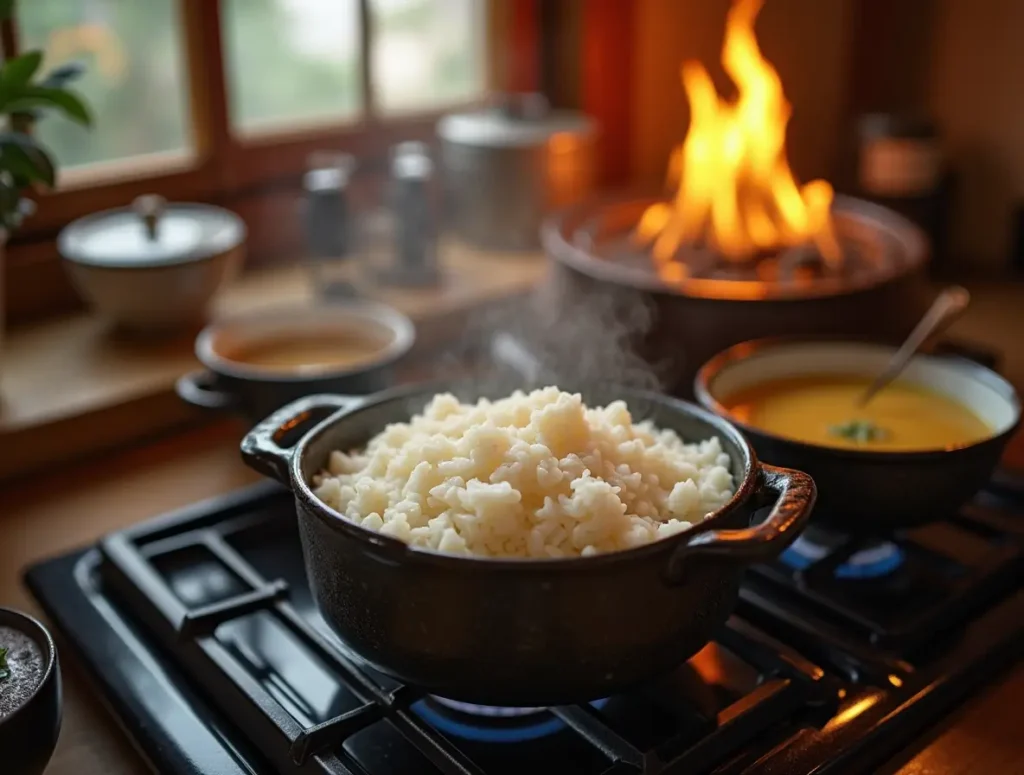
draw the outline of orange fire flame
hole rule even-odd
[[[686,278],[686,266],[674,259],[681,245],[704,242],[730,261],[747,261],[762,251],[776,251],[784,247],[813,243],[830,266],[842,261],[829,216],[834,190],[825,180],[815,180],[799,187],[790,170],[785,151],[785,131],[791,113],[778,74],[761,53],[752,27],[764,0],[737,0],[728,13],[722,57],[723,67],[737,85],[738,97],[731,103],[720,98],[706,69],[698,62],[683,63],[682,81],[691,109],[690,128],[682,144],[673,151],[669,165],[669,183],[677,187],[673,202],[649,206],[638,224],[635,236],[645,245],[650,245],[660,275],[667,281],[680,281]]]

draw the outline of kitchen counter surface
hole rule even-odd
[[[70,468],[65,467],[13,483],[0,490],[0,604],[17,607],[39,615],[39,609],[21,584],[20,571],[29,563],[94,542],[100,535],[157,514],[255,482],[258,477],[241,463],[236,446],[245,428],[234,421],[224,421],[136,449],[108,455]],[[985,689],[881,772],[902,775],[1007,775],[1024,772],[1024,747],[1020,739],[1019,710],[1024,691],[1024,663]],[[51,775],[96,775],[143,773],[148,769],[98,701],[68,653],[63,653],[65,706],[63,730],[57,751],[47,772]],[[958,328],[957,334],[974,340],[994,322],[1006,333],[989,342],[1005,351],[1007,371],[1018,385],[1024,384],[1024,347],[1019,340],[1020,327],[1011,323],[1024,317],[1018,305],[1022,297],[1019,288],[992,293],[1003,300],[1006,317],[984,304]],[[1024,471],[1024,434],[1016,436],[1008,460]]]

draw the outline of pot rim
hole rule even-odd
[[[898,281],[919,271],[929,260],[929,247],[924,232],[911,221],[893,210],[867,200],[840,194],[834,197],[832,208],[853,218],[871,217],[896,232],[908,258],[904,266],[877,277],[867,277],[858,282],[847,280],[831,282],[820,281],[811,289],[792,289],[785,286],[766,287],[761,281],[747,280],[726,281],[713,279],[695,278],[687,280],[685,289],[666,285],[653,273],[632,272],[621,263],[594,258],[565,234],[565,224],[596,207],[635,203],[652,204],[665,201],[666,197],[647,190],[642,191],[628,190],[604,195],[575,204],[547,216],[542,223],[540,233],[543,248],[557,263],[594,280],[664,296],[705,301],[726,301],[752,304],[795,303],[855,295]],[[748,293],[736,293],[741,285],[753,289]]]
[[[630,388],[617,388],[636,398],[662,402],[707,424],[714,434],[729,438],[743,454],[743,476],[730,500],[702,521],[677,534],[626,550],[602,553],[587,557],[541,558],[492,558],[449,554],[412,546],[399,539],[373,532],[356,524],[318,499],[302,475],[302,462],[308,445],[353,414],[380,404],[413,396],[441,392],[450,382],[422,383],[385,390],[331,414],[308,431],[294,447],[289,466],[292,493],[326,526],[364,544],[369,549],[390,554],[407,562],[412,561],[462,571],[486,570],[517,573],[544,572],[563,573],[594,570],[611,565],[671,554],[680,544],[692,540],[695,535],[719,528],[720,520],[743,506],[750,499],[757,487],[761,467],[753,447],[731,422],[697,405],[655,392]],[[726,562],[743,565],[751,564],[732,558]]]
[[[344,303],[311,307],[288,305],[225,317],[205,327],[196,338],[194,349],[197,359],[214,374],[252,382],[293,384],[353,376],[394,363],[411,349],[415,340],[415,326],[408,317],[394,308],[384,304],[367,300],[353,300]],[[315,311],[318,321],[333,315],[338,319],[361,320],[378,324],[392,332],[394,338],[371,358],[348,366],[316,368],[302,371],[274,370],[246,364],[225,357],[218,353],[214,345],[217,335],[230,328],[242,327],[254,322],[277,318],[284,322],[294,318],[313,318]]]
[[[951,454],[960,453],[994,443],[1002,443],[1016,432],[1022,422],[1022,407],[1020,399],[1011,383],[995,371],[965,357],[917,353],[912,360],[925,360],[944,368],[955,368],[979,383],[987,385],[1003,396],[1013,413],[1014,420],[1003,430],[970,443],[947,448],[918,450],[873,450],[825,446],[776,434],[736,419],[713,394],[712,382],[734,364],[784,348],[807,344],[829,344],[871,348],[890,353],[896,352],[896,347],[875,341],[825,336],[787,336],[756,339],[740,343],[721,351],[700,367],[694,382],[694,391],[697,399],[702,406],[737,426],[743,433],[768,439],[773,442],[802,448],[815,454],[857,462],[923,462],[945,460]]]
[[[10,714],[0,719],[0,727],[10,722],[26,709],[39,695],[42,690],[53,678],[55,672],[57,659],[57,651],[52,637],[47,628],[34,617],[19,610],[10,607],[0,606],[0,626],[7,626],[21,631],[36,641],[37,645],[46,648],[46,666],[40,679],[27,699]]]

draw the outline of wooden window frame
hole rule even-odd
[[[193,148],[190,152],[136,157],[64,172],[60,188],[37,197],[37,211],[10,241],[6,251],[7,322],[14,324],[76,309],[82,305],[60,267],[55,244],[56,234],[72,220],[96,211],[128,205],[138,195],[156,192],[169,199],[218,203],[238,211],[250,224],[249,266],[295,257],[302,247],[295,210],[300,193],[300,181],[312,152],[339,150],[372,160],[383,159],[389,146],[406,139],[432,140],[437,119],[461,105],[397,116],[379,116],[373,96],[371,55],[374,33],[369,0],[360,0],[360,45],[363,103],[360,118],[345,124],[294,126],[285,131],[246,134],[231,129],[222,33],[222,7],[219,0],[176,0],[181,16],[188,76]],[[485,90],[530,90],[537,87],[537,0],[486,0]],[[19,52],[16,23],[8,20],[0,28],[0,38],[9,57]]]

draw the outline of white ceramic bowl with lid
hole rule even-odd
[[[207,204],[169,203],[155,195],[137,198],[130,207],[104,211],[74,221],[59,234],[58,247],[74,286],[97,312],[125,329],[147,333],[173,331],[203,322],[213,296],[242,265],[247,227],[239,216],[225,209]]]

